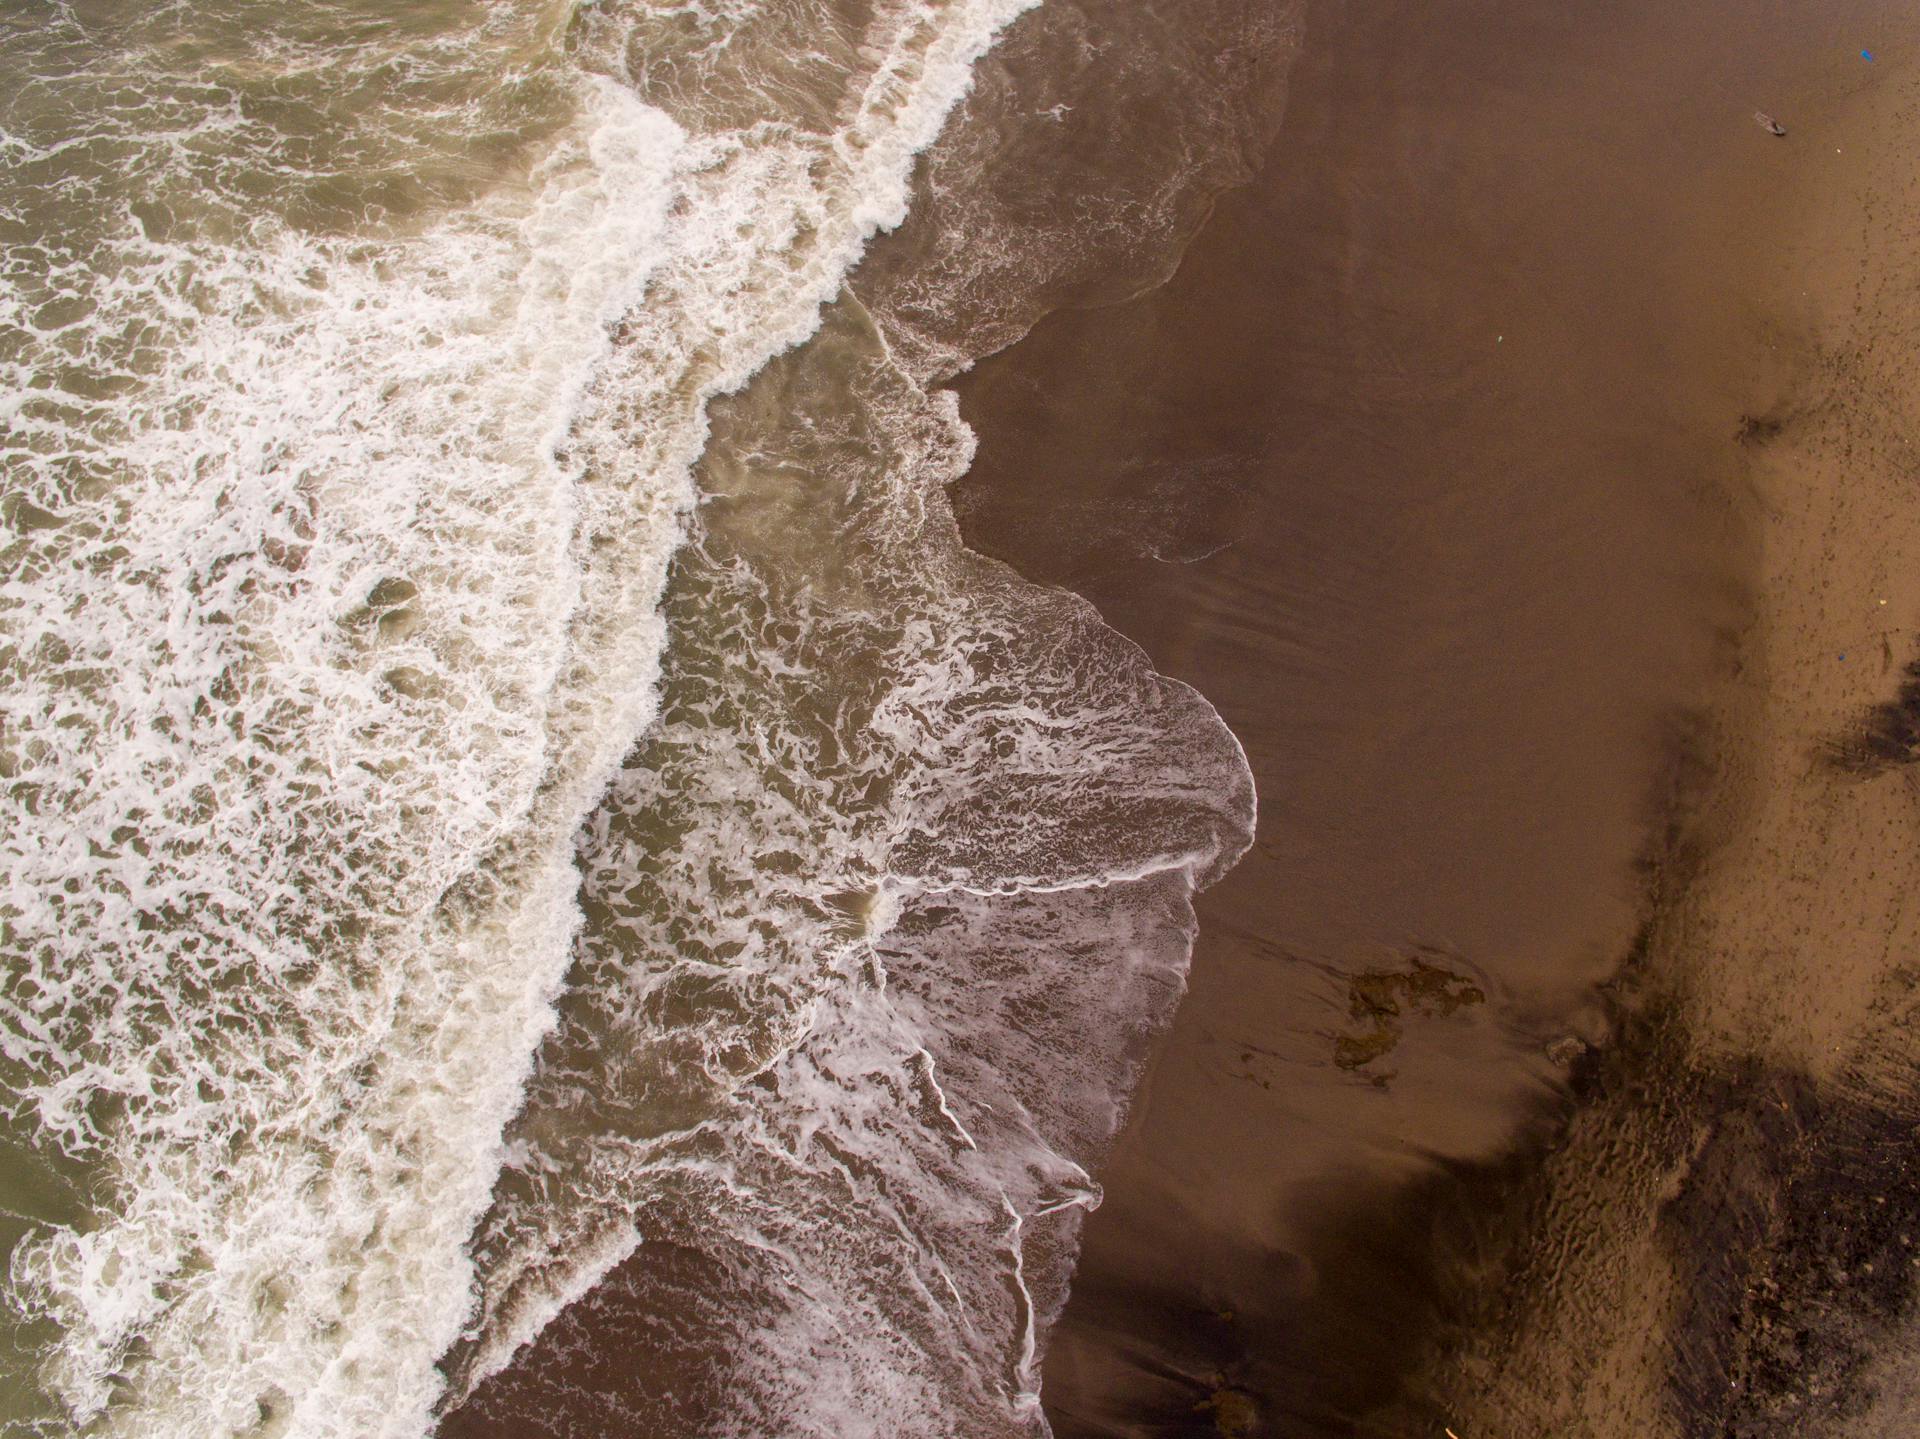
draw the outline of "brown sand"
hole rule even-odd
[[[1913,660],[1920,617],[1920,246],[1920,185],[1909,159],[1920,108],[1920,75],[1902,67],[1852,97],[1805,91],[1797,134],[1820,158],[1782,184],[1776,244],[1752,272],[1752,299],[1781,368],[1773,397],[1744,430],[1762,537],[1755,619],[1741,646],[1742,667],[1719,702],[1713,786],[1669,858],[1675,880],[1623,992],[1630,1040],[1595,1079],[1593,1105],[1577,1117],[1526,1198],[1530,1232],[1503,1254],[1503,1292],[1430,1358],[1423,1401],[1466,1435],[1888,1435],[1913,1433],[1916,1337],[1909,1325],[1920,1211],[1913,1169],[1920,1047],[1913,1025],[1920,954],[1920,789],[1916,789]],[[1424,1432],[1405,1412],[1376,1416],[1373,1432]]]
[[[1260,844],[1204,905],[1191,992],[1114,1158],[1045,1377],[1060,1434],[1171,1433],[1633,1435],[1723,1433],[1729,1393],[1755,1393],[1755,1265],[1772,1253],[1783,1324],[1825,1173],[1875,1154],[1902,1057],[1861,1048],[1910,947],[1914,795],[1898,764],[1861,758],[1864,707],[1895,698],[1920,602],[1920,519],[1903,511],[1912,400],[1905,251],[1914,241],[1900,56],[1858,57],[1891,33],[1889,5],[1605,6],[1454,0],[1313,10],[1284,125],[1261,179],[1224,200],[1168,285],[1124,307],[1057,315],[960,386],[983,450],[956,498],[972,544],[1088,594],[1162,666],[1212,697],[1247,746],[1264,801]],[[1753,123],[1762,107],[1790,125],[1783,141]],[[1554,1128],[1571,1092],[1588,1101],[1565,1131]]]

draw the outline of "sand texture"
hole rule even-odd
[[[1913,1133],[1920,1111],[1920,1038],[1913,1025],[1920,956],[1920,781],[1914,657],[1920,598],[1920,192],[1907,157],[1920,109],[1915,76],[1882,72],[1873,88],[1812,112],[1792,133],[1812,153],[1780,197],[1789,228],[1753,276],[1757,322],[1777,364],[1772,397],[1739,427],[1761,539],[1755,613],[1705,745],[1712,770],[1701,805],[1674,831],[1650,939],[1617,991],[1625,1043],[1591,1073],[1593,1103],[1575,1118],[1517,1219],[1518,1246],[1483,1245],[1481,1295],[1493,1297],[1432,1368],[1429,1399],[1461,1435],[1876,1435],[1912,1432],[1914,1341],[1908,1318],[1920,1252],[1920,1196]],[[1369,1432],[1425,1432],[1415,1419],[1378,1415]]]

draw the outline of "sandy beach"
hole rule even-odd
[[[1898,1190],[1911,1065],[1900,1049],[1915,851],[1906,713],[1898,705],[1914,628],[1912,457],[1910,78],[1882,6],[1833,6],[1810,18],[1750,5],[1563,11],[1497,4],[1317,7],[1265,170],[1221,201],[1169,284],[1128,305],[1056,315],[959,385],[982,455],[955,498],[970,544],[1088,595],[1166,671],[1209,695],[1247,746],[1263,798],[1257,847],[1202,904],[1192,987],[1112,1161],[1045,1375],[1050,1417],[1063,1436],[1180,1433],[1554,1435],[1875,1432],[1811,1427],[1857,1408],[1881,1324],[1905,1303],[1908,1263],[1835,1251],[1833,1193],[1879,1217],[1913,1212]]]
[[[1661,854],[1648,941],[1613,994],[1626,1042],[1594,1067],[1580,1111],[1516,1209],[1518,1244],[1480,1247],[1500,1299],[1442,1346],[1423,1377],[1428,1412],[1457,1415],[1462,1434],[1891,1435],[1911,1430],[1916,1352],[1909,1318],[1920,1213],[1913,1172],[1916,824],[1912,685],[1920,530],[1914,511],[1916,389],[1914,284],[1920,191],[1902,158],[1920,94],[1911,70],[1893,70],[1852,96],[1805,92],[1799,133],[1820,160],[1779,184],[1789,228],[1753,267],[1756,322],[1774,365],[1770,392],[1737,431],[1760,541],[1754,610],[1702,751],[1711,765],[1697,809],[1680,821]],[[1416,1417],[1378,1417],[1365,1432],[1420,1432]]]

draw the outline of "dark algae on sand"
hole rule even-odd
[[[1333,1055],[1336,1066],[1349,1071],[1362,1071],[1389,1054],[1401,1040],[1405,1024],[1417,1016],[1445,1017],[1466,1006],[1483,1004],[1487,996],[1477,983],[1447,964],[1445,955],[1430,952],[1410,958],[1405,969],[1375,969],[1354,976],[1349,984],[1348,1017],[1353,1022],[1349,1031],[1335,1037]],[[1373,1073],[1368,1076],[1376,1085],[1387,1082],[1387,1074]]]

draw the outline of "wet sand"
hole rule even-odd
[[[1355,3],[1311,8],[1282,128],[1257,181],[1223,198],[1170,282],[1131,304],[1055,315],[958,385],[982,450],[954,498],[971,545],[1089,596],[1166,671],[1208,694],[1245,744],[1263,796],[1259,843],[1202,905],[1190,992],[1109,1166],[1044,1382],[1058,1434],[1601,1434],[1788,1433],[1808,1412],[1761,1402],[1767,1334],[1808,1332],[1809,1365],[1859,1371],[1801,1310],[1830,1312],[1832,1181],[1884,1174],[1910,1066],[1894,1042],[1915,855],[1902,712],[1867,712],[1897,696],[1920,595],[1910,498],[1911,300],[1896,297],[1915,230],[1901,56],[1859,57],[1892,37],[1888,5],[1836,4],[1809,18],[1760,4],[1582,6],[1457,0],[1437,6]],[[1905,1303],[1882,1262],[1881,1312]],[[1788,123],[1782,140],[1754,123],[1760,108]]]

